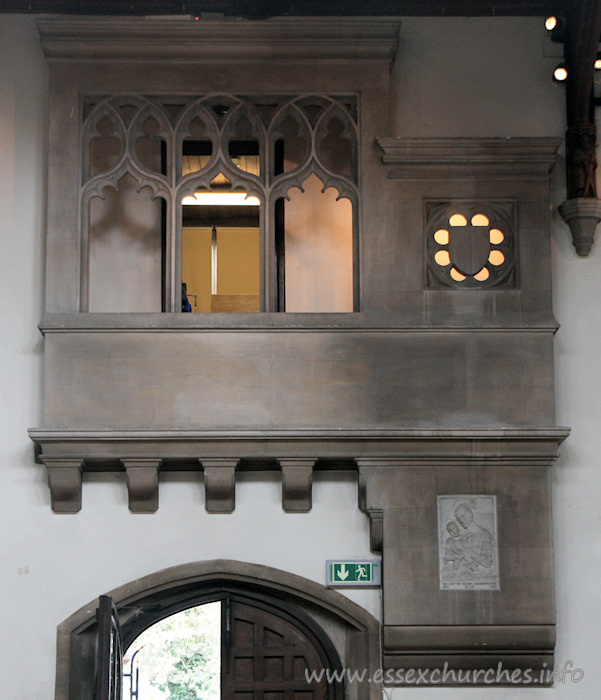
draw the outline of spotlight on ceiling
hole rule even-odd
[[[599,54],[598,52],[594,63],[594,69],[599,71],[600,69],[601,71],[601,51]]]
[[[565,39],[565,21],[563,17],[554,15],[546,17],[544,22],[547,32],[548,30],[551,41],[557,43],[563,43]]]
[[[553,73],[553,77],[554,81],[558,82],[562,82],[566,80],[568,76],[568,72],[565,63],[561,63],[556,66]]]

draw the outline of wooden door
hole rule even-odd
[[[325,674],[320,682],[309,682],[306,673],[323,671],[328,663],[318,641],[312,637],[311,632],[296,624],[293,618],[271,611],[266,607],[228,597],[223,603],[222,700],[333,700],[343,697],[341,684],[328,685]]]

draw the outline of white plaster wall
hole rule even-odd
[[[102,592],[165,567],[196,560],[222,557],[270,565],[322,582],[325,559],[332,556],[369,556],[367,522],[356,506],[356,485],[348,479],[317,478],[311,514],[283,514],[278,480],[245,478],[237,489],[237,508],[232,516],[209,515],[204,511],[201,488],[173,475],[161,485],[159,513],[151,516],[129,514],[124,483],[118,477],[93,477],[84,486],[83,510],[74,516],[52,514],[43,468],[35,463],[26,428],[40,424],[41,338],[36,327],[42,316],[46,90],[46,72],[31,19],[0,14],[0,413],[0,514],[2,538],[0,546],[0,589],[3,603],[0,618],[2,698],[9,700],[45,700],[53,697],[56,627],[61,621]],[[391,691],[390,697],[458,699],[517,698],[596,700],[601,696],[598,583],[600,570],[601,471],[598,465],[601,371],[596,352],[601,343],[601,241],[586,261],[575,257],[567,230],[554,213],[553,239],[556,315],[563,325],[557,336],[558,423],[574,428],[553,475],[554,487],[558,625],[557,661],[560,669],[568,659],[586,672],[580,684],[559,684],[554,689],[492,690],[409,689]],[[395,133],[410,135],[562,135],[564,127],[562,95],[549,80],[554,60],[542,56],[540,27],[535,20],[408,20],[404,22],[402,51],[397,66],[400,106]],[[380,604],[376,592],[354,592],[352,598],[376,615]],[[465,77],[452,91],[449,86],[453,66],[463,67]],[[456,97],[469,101],[470,109],[459,106]],[[562,199],[561,180],[558,176],[557,203]]]
[[[0,512],[2,539],[0,546],[0,587],[3,603],[0,615],[0,657],[1,699],[6,700],[48,700],[54,693],[56,627],[60,622],[101,593],[157,570],[192,561],[225,558],[274,566],[323,583],[327,557],[370,557],[367,519],[357,508],[356,478],[316,478],[312,513],[287,515],[281,509],[281,480],[274,478],[242,479],[237,487],[237,508],[231,516],[209,515],[204,509],[202,484],[172,475],[161,484],[159,513],[151,516],[129,514],[124,480],[117,477],[84,484],[83,510],[74,516],[52,514],[43,466],[36,465],[27,428],[40,424],[42,338],[37,328],[43,313],[43,244],[45,197],[46,70],[33,23],[29,18],[0,15],[0,299],[0,474]],[[377,616],[380,612],[378,591],[357,592],[350,596]]]

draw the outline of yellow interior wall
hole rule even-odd
[[[260,233],[258,228],[217,228],[217,295],[248,296],[256,296],[258,301],[260,290]],[[182,282],[186,283],[193,312],[210,312],[212,299],[211,290],[211,227],[190,227],[182,229]],[[195,307],[192,293],[197,295]]]

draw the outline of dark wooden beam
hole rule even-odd
[[[594,98],[593,94],[594,64],[601,34],[601,0],[580,0],[565,3],[564,53],[568,77],[566,83],[567,130],[566,134],[567,192],[568,199],[592,197],[596,197],[596,160],[595,156],[596,134],[594,119]]]
[[[291,16],[543,16],[551,13],[554,4],[554,0],[304,0],[300,2],[292,0],[62,0],[0,0],[0,12],[100,15],[200,15],[205,12],[259,19],[265,17],[286,15]]]
[[[568,126],[586,123],[594,121],[591,109],[592,90],[594,70],[593,66],[598,50],[599,41],[601,34],[601,0],[579,0],[568,5],[565,20],[564,53],[568,75],[567,86],[567,114]]]

